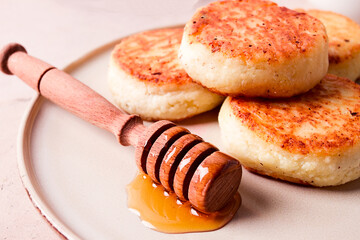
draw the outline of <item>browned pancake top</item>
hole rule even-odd
[[[300,13],[283,7],[279,7],[274,3],[266,1],[256,0],[239,0],[235,1],[225,1],[215,2],[198,10],[185,27],[185,31],[188,35],[191,43],[195,42],[199,42],[210,48],[212,52],[220,52],[228,56],[236,58],[240,58],[244,61],[261,62],[279,62],[284,61],[295,56],[307,54],[314,47],[321,42],[327,41],[327,37],[325,29],[321,22],[314,18],[304,13]]]
[[[337,64],[352,58],[356,54],[360,53],[360,26],[349,18],[339,14],[333,12],[317,10],[308,10],[306,12],[322,21],[326,28],[329,39],[329,62],[332,63]]]
[[[180,65],[178,58],[178,50],[180,46],[183,30],[183,28],[170,28],[147,31],[133,35],[122,40],[114,49],[112,57],[120,68],[140,80],[145,82],[159,85],[168,84],[175,84],[179,85],[192,82],[190,78]]]
[[[337,77],[333,75],[327,75],[317,86],[305,94],[287,99],[277,100],[238,98],[231,98],[230,103],[233,113],[239,118],[241,122],[265,141],[275,144],[292,153],[299,153],[303,154],[312,153],[319,153],[330,154],[335,150],[347,148],[359,143],[360,137],[360,86],[347,79]]]

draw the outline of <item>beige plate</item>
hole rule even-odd
[[[112,135],[75,117],[41,97],[36,96],[23,121],[18,143],[19,155],[19,167],[22,180],[34,204],[56,229],[69,239],[199,239],[209,240],[214,239],[357,239],[360,234],[359,222],[360,218],[360,179],[339,187],[320,189],[289,184],[252,174],[245,171],[240,189],[244,204],[230,223],[220,230],[211,232],[169,235],[154,231],[144,226],[136,215],[127,209],[127,198],[125,187],[132,180],[136,173],[133,147],[121,147]],[[106,74],[110,51],[114,44],[113,42],[94,51],[65,69],[73,75],[110,100],[106,80]],[[179,123],[205,139],[221,148],[216,110]]]

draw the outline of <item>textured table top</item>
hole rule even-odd
[[[0,47],[10,42],[18,42],[25,46],[30,54],[44,60],[60,68],[65,66],[91,50],[99,46],[125,35],[147,29],[184,23],[188,19],[199,2],[194,0],[178,1],[156,0],[148,1],[144,0],[120,1],[114,0],[92,1],[70,0],[56,0],[52,1],[42,0],[31,1],[15,0],[1,0],[0,15]],[[33,90],[14,77],[0,74],[0,204],[0,239],[63,239],[60,235],[51,227],[31,203],[23,186],[17,168],[16,154],[18,129],[24,113],[31,99],[35,94]]]
[[[10,42],[20,42],[30,54],[48,62],[59,68],[63,67],[97,47],[128,34],[151,28],[184,23],[190,16],[194,1],[172,1],[160,0],[146,1],[142,0],[122,1],[108,0],[100,1],[62,0],[53,1],[39,0],[33,1],[11,0],[2,0],[0,10],[0,29],[1,33],[0,42],[1,47]],[[31,203],[23,186],[18,172],[16,146],[19,125],[31,99],[36,93],[15,77],[0,74],[0,201],[0,239],[61,239],[60,235],[51,227]],[[173,14],[176,10],[177,14]]]

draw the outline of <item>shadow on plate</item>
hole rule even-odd
[[[239,221],[255,217],[259,217],[262,213],[266,213],[270,211],[273,207],[271,204],[271,196],[264,192],[259,188],[252,184],[248,184],[244,181],[240,186],[239,191],[242,198],[242,204],[236,215],[234,217],[232,221]]]
[[[209,111],[184,120],[179,121],[175,122],[180,125],[190,125],[205,124],[211,122],[217,122],[218,120],[218,115],[220,108],[220,106],[219,106],[214,109]]]
[[[264,175],[262,175],[258,173],[247,170],[244,167],[244,171],[245,170],[251,174],[267,179],[270,181],[274,181],[279,182],[286,185],[297,187],[305,189],[320,189],[326,191],[348,191],[346,192],[355,191],[360,191],[360,178],[344,184],[336,186],[321,187],[317,187],[309,185],[306,185],[298,183],[294,183],[279,179],[276,179],[272,177]]]
[[[359,191],[360,194],[360,177],[359,179],[346,183],[342,185],[329,187],[324,187],[325,190],[334,192],[335,191],[347,191],[345,192]]]

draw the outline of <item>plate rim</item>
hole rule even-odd
[[[41,192],[34,187],[38,184],[35,179],[31,178],[32,169],[31,161],[31,146],[30,148],[32,131],[38,112],[46,99],[37,92],[32,98],[24,113],[21,121],[17,138],[17,165],[21,181],[31,202],[41,215],[61,238],[78,240],[82,239],[56,215],[43,198]],[[127,36],[125,36],[107,43],[96,48],[85,54],[64,67],[62,71],[70,73],[78,67],[85,63],[87,61],[108,50]]]
[[[22,117],[17,138],[17,165],[22,184],[29,198],[33,205],[50,226],[52,227],[59,236],[65,239],[78,240],[83,239],[79,236],[58,217],[47,204],[45,200],[41,197],[41,193],[34,187],[37,183],[32,180],[29,175],[31,167],[31,152],[30,141],[32,130],[37,114],[43,103],[46,99],[38,93],[36,93],[25,110],[24,114]],[[99,46],[93,49],[71,62],[63,68],[61,70],[67,73],[70,73],[89,60],[112,48],[123,39],[130,36],[141,32],[169,28],[175,28],[184,27],[184,24],[177,24],[175,25],[158,27],[132,33],[123,36]]]

